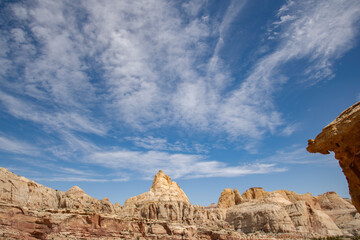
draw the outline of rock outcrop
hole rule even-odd
[[[345,235],[358,235],[360,229],[360,225],[356,226],[358,223],[358,218],[355,207],[345,199],[343,199],[334,192],[329,192],[315,197],[309,193],[303,194],[299,194],[295,192],[286,190],[277,190],[273,192],[267,192],[263,188],[257,187],[246,190],[242,195],[242,201],[237,205],[234,200],[234,192],[230,189],[226,189],[221,193],[218,206],[220,208],[226,209],[226,221],[235,227],[235,229],[245,233],[249,233],[261,231],[268,233],[274,232],[291,233],[296,233],[304,237],[334,236]]]
[[[335,192],[328,192],[316,197],[319,201],[320,206],[324,213],[326,213],[343,232],[344,235],[353,235],[357,236],[360,235],[360,220],[360,215],[352,204],[348,201],[342,198]]]
[[[261,231],[268,233],[284,233],[295,232],[295,228],[292,222],[285,209],[275,204],[262,203],[260,204],[256,201],[250,201],[233,207],[228,209],[226,216],[226,221],[235,227],[235,229],[241,231],[245,233],[251,233]]]
[[[223,190],[218,201],[218,203],[217,207],[220,208],[225,208],[232,207],[232,206],[240,204],[243,200],[241,195],[240,194],[237,189],[231,190],[233,189],[227,188]]]
[[[209,231],[216,231],[222,229],[226,229],[232,232],[233,228],[224,220],[225,215],[223,210],[214,209],[211,211],[203,207],[190,204],[186,195],[176,182],[172,181],[170,177],[165,174],[161,170],[155,175],[153,183],[149,191],[134,197],[127,199],[124,204],[121,215],[125,218],[139,218],[148,219],[156,221],[164,221],[189,226],[200,226],[207,229]]]
[[[242,194],[243,200],[261,200],[259,201],[278,203],[278,204],[287,205],[294,202],[302,200],[306,202],[314,208],[316,209],[320,209],[320,206],[316,197],[313,196],[309,193],[303,194],[299,194],[295,192],[286,190],[277,190],[273,192],[268,192],[264,190],[264,189],[260,187],[255,187],[257,188],[251,188],[247,190]]]
[[[307,150],[312,153],[318,153],[327,154],[331,151],[335,153],[335,158],[339,160],[339,163],[345,175],[348,182],[350,194],[354,205],[360,213],[360,101],[340,114],[335,120],[325,127],[322,131],[314,140],[312,139],[308,140],[308,145]]]
[[[58,196],[57,192],[53,189],[45,187],[42,185],[28,179],[24,177],[18,176],[12,173],[6,169],[0,167],[0,181],[1,185],[0,194],[0,201],[17,205],[24,207],[39,209],[47,209],[45,208],[58,209]]]
[[[186,195],[176,182],[172,181],[170,177],[160,170],[155,176],[151,187],[149,191],[134,197],[127,199],[124,205],[125,206],[137,205],[142,203],[153,202],[158,202],[167,201],[173,202],[177,201],[189,203],[189,200]]]

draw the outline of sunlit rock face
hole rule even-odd
[[[217,207],[220,208],[225,208],[232,207],[232,206],[240,204],[243,200],[242,196],[240,194],[237,189],[231,190],[233,189],[228,188],[223,190],[218,201],[218,203]]]
[[[303,194],[299,194],[295,192],[286,190],[277,190],[272,192],[268,192],[259,187],[247,189],[241,196],[241,202],[236,203],[235,198],[235,192],[231,189],[224,189],[219,198],[218,208],[226,209],[226,221],[238,231],[249,233],[260,231],[271,233],[284,233],[295,232],[303,236],[313,237],[322,236],[357,235],[360,232],[359,217],[354,206],[348,201],[340,197],[334,192],[330,192],[317,196],[313,196],[309,193]]]
[[[20,176],[16,175],[4,168],[0,168],[0,201],[17,205],[24,207],[34,208],[39,209],[47,209],[45,208],[58,209],[58,193],[53,189],[45,187],[42,185],[30,180]]]
[[[189,199],[177,183],[172,181],[170,177],[160,170],[155,176],[151,187],[149,191],[134,197],[132,197],[126,200],[121,213],[122,217],[127,218],[131,217],[147,219],[158,221],[167,221],[183,225],[190,225],[201,226],[211,231],[222,229],[234,230],[224,219],[226,214],[222,210],[214,209],[212,211],[200,206],[190,204]]]
[[[327,154],[331,151],[335,153],[335,158],[339,160],[339,163],[345,175],[348,182],[350,194],[354,205],[360,213],[360,102],[358,102],[341,113],[335,120],[325,127],[319,135],[314,139],[309,139],[307,150],[312,153],[318,153]]]
[[[123,206],[129,206],[148,202],[167,201],[178,201],[182,202],[189,203],[189,199],[183,191],[176,182],[172,181],[170,177],[160,170],[155,176],[151,187],[149,191],[134,197],[128,198]]]

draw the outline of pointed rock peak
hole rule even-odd
[[[155,175],[151,189],[155,189],[154,190],[160,187],[170,187],[173,183],[170,177],[167,175],[161,170],[159,170],[159,172]]]
[[[66,194],[71,195],[86,194],[81,188],[77,186],[73,186],[73,187],[66,191]]]
[[[137,204],[152,201],[183,201],[189,203],[189,200],[186,195],[177,183],[171,180],[172,179],[161,170],[155,175],[155,176],[151,187],[149,191],[134,197],[130,198],[125,201],[124,206],[128,206],[133,204]]]

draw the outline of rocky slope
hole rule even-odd
[[[332,192],[315,197],[310,194],[301,195],[293,192],[283,190],[272,192],[267,192],[261,188],[253,188],[248,190],[241,195],[237,190],[225,189],[221,194],[218,205],[207,208],[190,204],[189,200],[180,187],[161,171],[155,175],[154,181],[149,191],[128,199],[122,207],[117,203],[112,205],[106,197],[102,200],[94,199],[76,186],[65,192],[53,190],[20,176],[14,174],[4,168],[0,168],[0,239],[178,239],[260,239],[295,238],[318,236],[347,235],[359,234],[360,228],[360,217],[351,203]]]
[[[335,154],[335,158],[339,160],[339,163],[345,175],[348,182],[350,194],[354,205],[360,213],[360,101],[340,114],[336,119],[323,129],[321,133],[314,139],[309,139],[307,150],[312,153],[317,153],[328,154],[332,150]]]
[[[283,190],[279,190],[272,192],[268,192],[261,188],[257,187],[246,190],[241,196],[242,201],[238,204],[235,203],[233,195],[224,193],[230,193],[233,189],[225,189],[219,199],[218,207],[227,208],[225,220],[237,230],[246,233],[250,233],[259,231],[270,232],[282,232],[287,233],[295,232],[303,236],[325,236],[360,235],[360,215],[352,204],[342,198],[334,192],[330,192],[314,197],[310,193],[302,194],[298,194],[292,191]]]

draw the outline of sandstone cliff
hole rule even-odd
[[[268,232],[282,232],[284,233],[295,232],[303,236],[323,236],[356,235],[360,234],[359,215],[353,205],[339,196],[334,192],[329,192],[315,197],[309,193],[303,194],[299,194],[295,192],[286,190],[277,190],[273,192],[268,192],[259,187],[247,189],[242,195],[242,199],[240,203],[235,203],[234,196],[234,191],[231,189],[225,189],[221,194],[219,199],[218,208],[226,208],[226,221],[235,227],[236,230],[246,233],[261,231]]]
[[[307,150],[312,153],[317,153],[328,154],[332,150],[335,154],[335,158],[339,160],[339,163],[345,175],[348,182],[350,194],[354,205],[360,213],[360,101],[340,114],[335,120],[325,127],[322,131],[314,140],[312,139],[308,140],[308,145]]]

